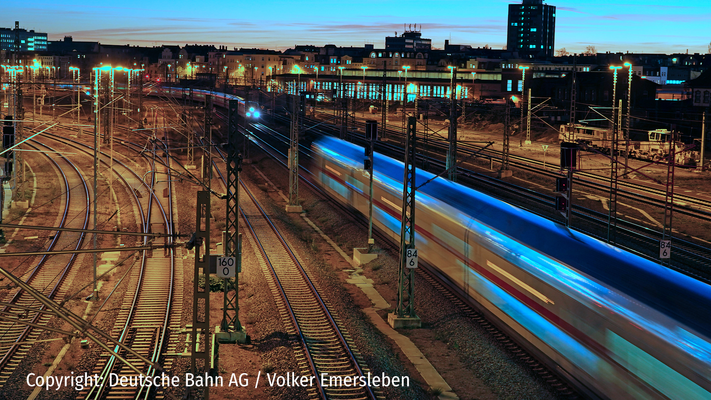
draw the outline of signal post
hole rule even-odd
[[[578,147],[576,143],[564,142],[561,145],[560,161],[561,171],[566,168],[567,172],[567,177],[560,177],[556,179],[556,191],[560,194],[556,197],[555,204],[556,210],[560,211],[565,218],[566,227],[570,227],[572,203],[572,190],[573,172],[577,165],[577,157]]]
[[[368,248],[354,248],[354,253],[353,258],[356,264],[360,265],[365,264],[377,258],[377,254],[374,251],[374,240],[372,236],[373,222],[373,163],[374,141],[378,141],[378,134],[377,121],[371,120],[367,120],[365,134],[367,142],[365,150],[364,168],[364,172],[367,171],[369,175],[369,219],[368,244]]]
[[[404,180],[400,240],[400,260],[398,284],[397,307],[395,312],[388,314],[388,323],[394,328],[421,328],[421,319],[415,314],[414,303],[414,286],[415,270],[418,266],[418,257],[415,240],[415,216],[416,168],[415,164],[416,160],[415,142],[416,138],[416,117],[408,117],[404,164]]]

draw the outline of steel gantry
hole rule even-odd
[[[664,210],[665,210],[663,230],[662,233],[662,239],[660,243],[660,256],[662,263],[669,262],[671,257],[672,235],[672,225],[674,194],[674,176],[676,160],[675,145],[675,133],[673,130],[670,136],[669,134],[669,147],[668,164],[666,186],[666,192]]]
[[[197,191],[196,218],[196,232],[188,244],[188,249],[195,248],[195,264],[193,280],[193,313],[190,340],[191,372],[196,375],[201,368],[203,373],[208,373],[210,368],[210,349],[211,343],[209,315],[210,309],[209,299],[210,295],[209,274],[210,254],[210,221],[211,217],[210,204],[210,191]],[[209,386],[205,386],[204,390],[205,398],[209,397]]]
[[[410,327],[421,327],[420,318],[416,315],[414,302],[415,290],[414,282],[416,269],[418,265],[417,252],[415,240],[416,180],[416,117],[408,117],[407,134],[405,138],[405,147],[404,170],[400,241],[400,258],[398,282],[397,305],[396,312],[388,314],[388,322],[393,328]]]
[[[608,227],[607,242],[615,244],[616,238],[617,212],[617,199],[619,171],[618,172],[619,135],[619,131],[621,124],[622,112],[622,99],[619,100],[619,107],[616,108],[613,102],[613,112],[612,122],[613,126],[612,133],[612,137],[610,149],[611,166],[610,175],[610,189],[608,211]]]
[[[380,86],[381,93],[381,122],[382,132],[380,135],[381,139],[384,139],[386,133],[387,127],[388,98],[387,97],[387,61],[383,61],[383,80]]]
[[[208,140],[203,156],[203,180],[204,184],[207,188],[211,188],[212,168],[212,154],[211,150],[212,142],[212,96],[208,94],[205,95],[204,114],[204,132],[205,134],[204,139]]]
[[[448,150],[446,158],[446,168],[448,172],[448,179],[456,183],[457,177],[456,163],[457,157],[457,119],[456,110],[457,106],[456,91],[456,67],[449,66],[451,70],[450,93],[450,111],[449,120],[448,143]]]
[[[305,111],[305,92],[301,92],[300,94],[292,97],[291,118],[290,141],[290,147],[288,155],[289,177],[289,202],[286,207],[286,212],[301,212],[302,208],[298,202],[299,158],[299,135],[302,128]]]
[[[221,343],[249,343],[249,338],[239,319],[239,290],[238,285],[241,268],[241,235],[238,231],[239,201],[239,173],[241,169],[241,156],[238,152],[237,139],[239,135],[239,124],[240,120],[238,100],[230,100],[228,111],[228,143],[227,148],[226,183],[227,188],[226,199],[226,217],[224,254],[226,258],[234,257],[236,261],[236,270],[233,278],[223,278],[224,288],[223,315],[221,326],[222,333],[217,337]]]
[[[499,178],[508,177],[512,175],[511,171],[509,169],[509,144],[510,134],[511,104],[510,99],[508,96],[506,99],[504,124],[503,137],[502,153],[501,168],[499,172]]]
[[[24,115],[23,100],[23,93],[20,84],[18,74],[23,74],[23,68],[15,66],[11,66],[7,68],[10,78],[10,87],[11,93],[8,104],[8,110],[12,115],[15,139],[15,143],[21,143],[24,137],[23,126]],[[16,189],[24,182],[24,173],[22,152],[19,147],[14,149],[13,154],[13,173],[14,181],[12,187],[16,188],[13,195],[16,199],[18,195],[24,192]]]

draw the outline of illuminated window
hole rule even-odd
[[[512,91],[512,80],[507,80],[507,91],[510,92]]]

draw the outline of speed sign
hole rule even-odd
[[[236,264],[236,257],[217,257],[216,275],[221,278],[230,278],[234,277],[237,269]]]
[[[413,268],[413,269],[418,267],[418,252],[416,248],[409,248],[407,249],[406,250],[406,267],[409,268]]]

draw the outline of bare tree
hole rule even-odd
[[[711,54],[711,41],[708,46],[708,54]]]
[[[563,48],[556,50],[556,56],[559,57],[569,56],[571,54],[565,49],[567,48]]]
[[[587,45],[589,46],[586,46],[585,52],[582,53],[582,55],[586,55],[590,56],[592,55],[596,55],[597,53],[596,47],[592,45]]]

